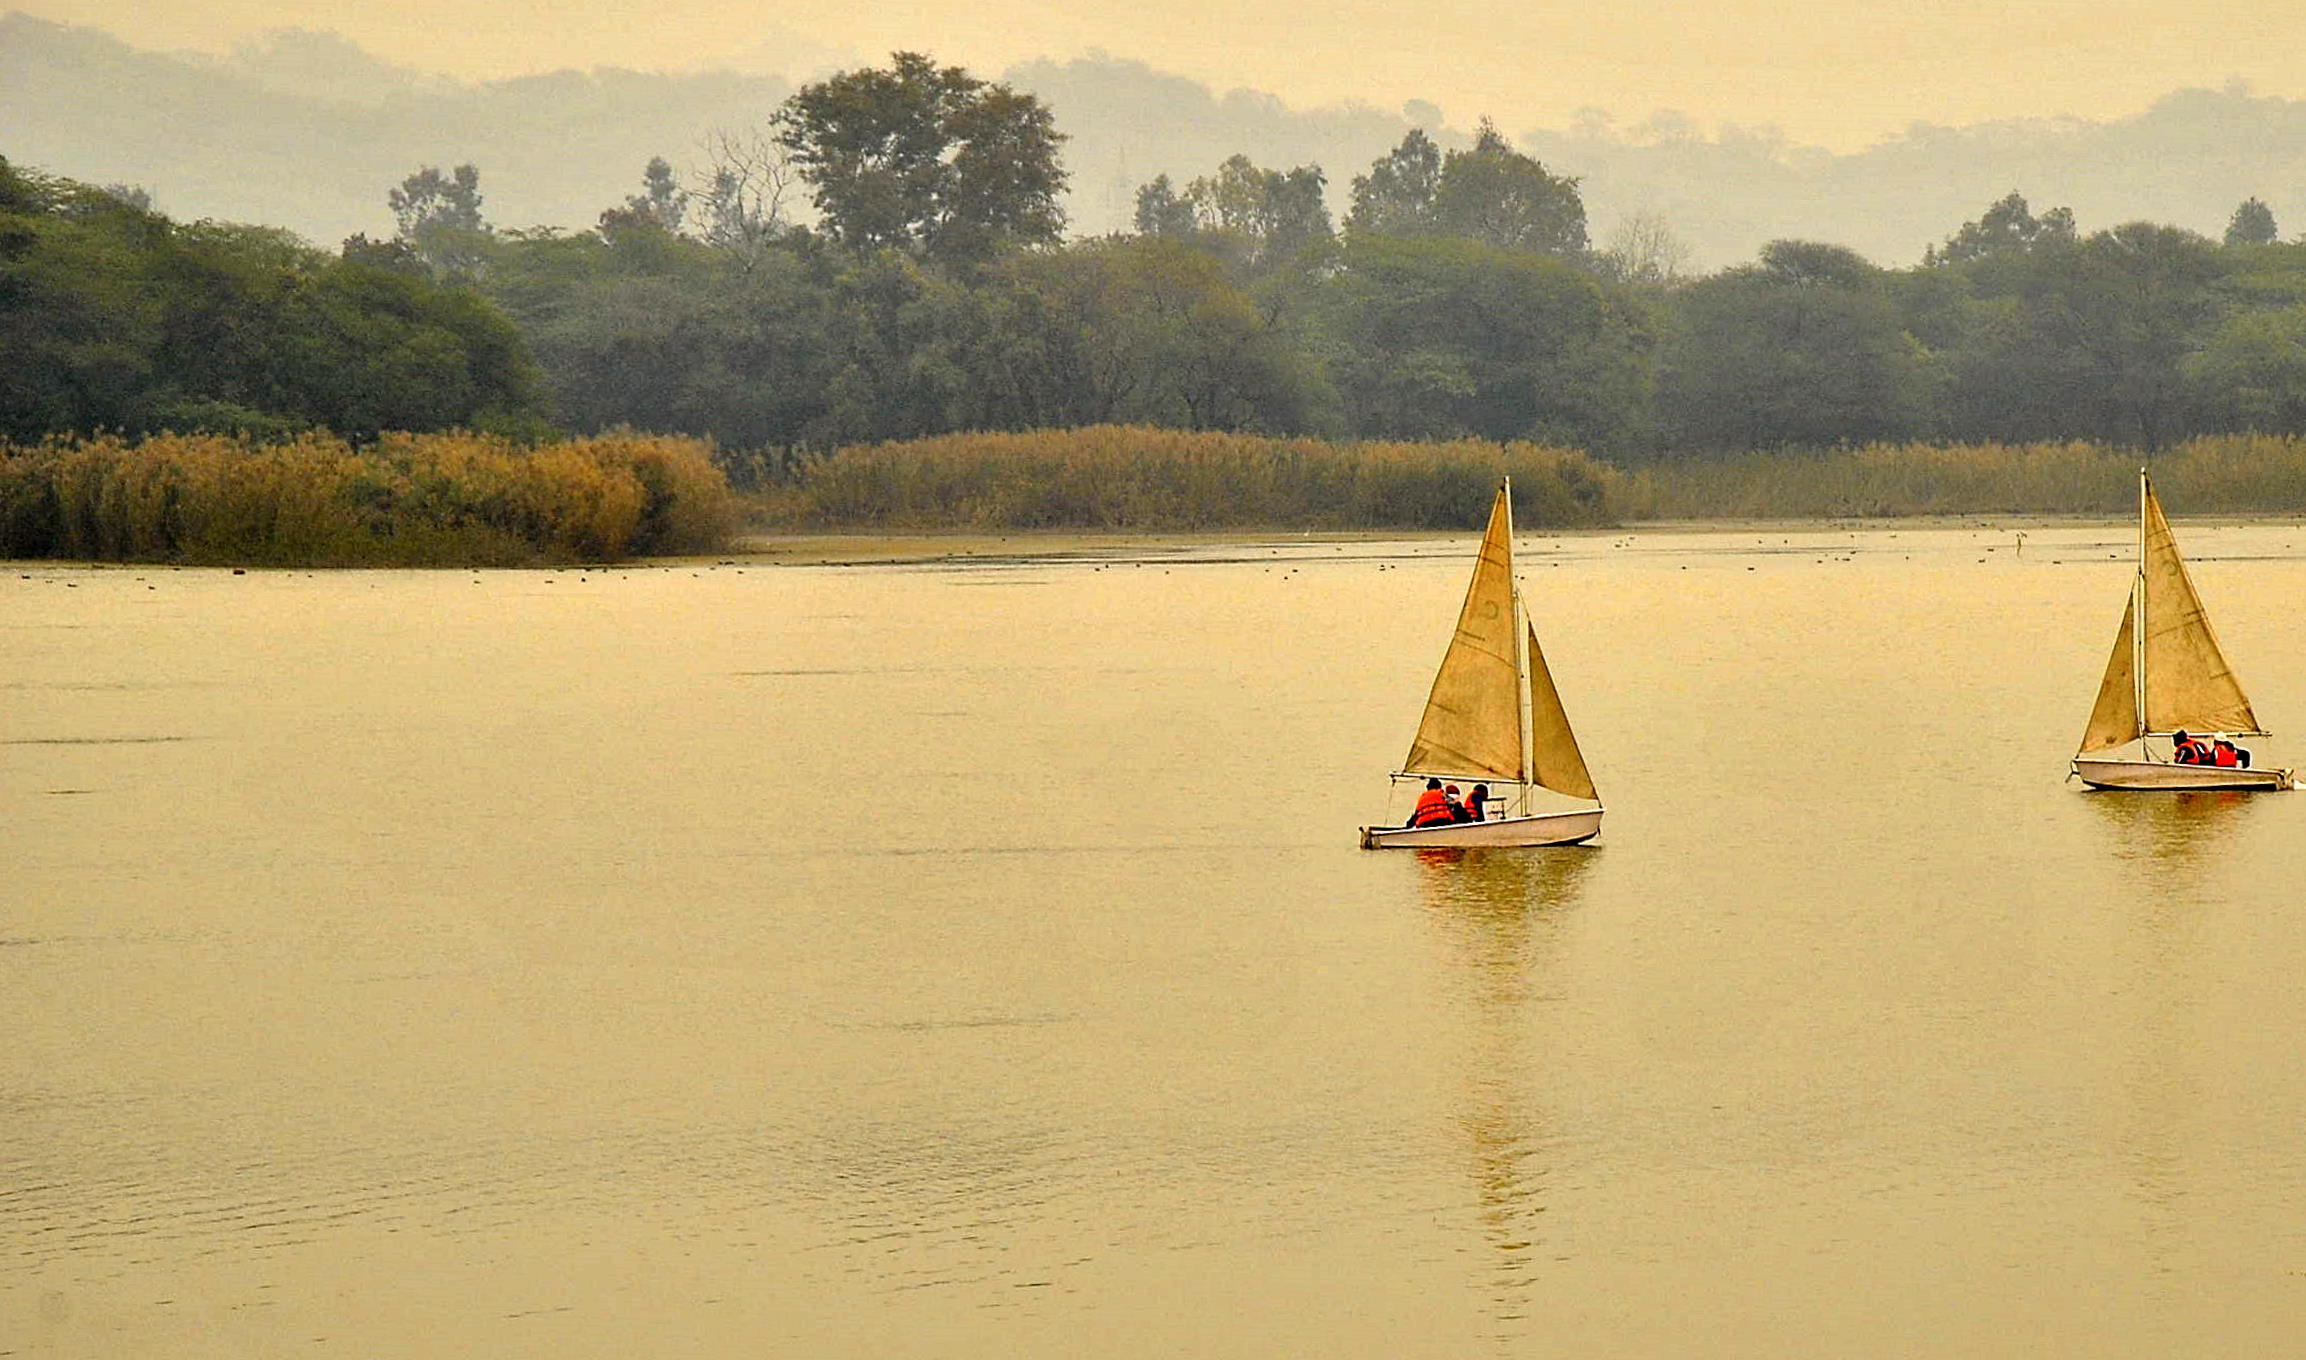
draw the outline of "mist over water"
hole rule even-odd
[[[29,1356],[1075,1356],[2200,1356],[2280,1353],[2306,1322],[2301,859],[2296,795],[2097,795],[2062,781],[2129,584],[2127,529],[2035,526],[2024,539],[1985,528],[1523,537],[1519,574],[1609,815],[1592,847],[1448,855],[1361,852],[1455,614],[1472,542],[1288,543],[1040,561],[490,573],[12,569],[0,579],[0,1034],[0,1351]],[[2204,599],[2259,713],[2280,732],[2306,721],[2306,528],[2178,526]],[[2306,757],[2275,737],[2258,764]]]

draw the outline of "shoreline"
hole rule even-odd
[[[1213,550],[1385,544],[1455,544],[1471,539],[1470,530],[1150,530],[1138,532],[1052,529],[1006,531],[891,530],[761,531],[739,533],[719,552],[635,558],[609,563],[541,563],[525,566],[330,566],[60,559],[0,559],[0,567],[25,572],[45,569],[270,572],[336,570],[493,571],[590,571],[709,566],[840,566],[979,563],[1207,554]],[[1971,531],[2000,533],[2066,529],[2134,530],[2134,519],[2120,515],[2009,513],[1883,517],[1679,519],[1634,521],[1616,526],[1521,530],[1516,538],[1607,542],[1651,537],[1789,534]],[[2172,523],[2205,527],[2306,528],[2306,515],[2211,514],[2172,517]]]
[[[922,530],[857,531],[853,530],[755,532],[738,535],[730,549],[719,554],[639,560],[629,565],[716,563],[817,566],[1022,560],[1142,554],[1152,549],[1192,552],[1226,548],[1459,542],[1473,537],[1470,530],[1152,530],[1136,532],[1049,529],[1005,532]],[[1692,519],[1636,521],[1615,526],[1518,530],[1516,538],[1601,540],[1680,535],[1971,530],[2005,532],[2039,529],[2134,529],[2135,519],[2118,515],[2012,513],[1881,517]],[[2246,527],[2306,526],[2306,515],[2173,515],[2172,523]]]

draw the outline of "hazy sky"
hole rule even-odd
[[[2174,88],[2244,81],[2261,94],[2306,98],[2306,0],[1620,0],[1615,5],[1563,0],[1224,0],[1121,3],[1116,0],[921,0],[900,4],[758,3],[753,0],[0,0],[43,18],[99,26],[139,46],[220,51],[270,28],[297,26],[341,32],[380,57],[468,79],[595,65],[694,70],[751,54],[751,65],[777,70],[788,48],[802,67],[908,47],[989,73],[1020,59],[1104,50],[1224,88],[1263,88],[1300,107],[1358,99],[1390,109],[1413,97],[1434,101],[1461,127],[1487,112],[1508,129],[1565,125],[1580,107],[1597,106],[1632,124],[1663,108],[1683,111],[1703,125],[1776,123],[1794,140],[1851,150],[1916,121],[1957,124],[2014,116],[2122,117]]]

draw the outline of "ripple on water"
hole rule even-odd
[[[0,738],[0,745],[13,746],[102,746],[163,744],[185,742],[193,739],[182,735],[151,735],[147,736],[15,738]]]

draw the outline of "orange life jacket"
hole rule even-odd
[[[1412,828],[1451,823],[1455,820],[1444,792],[1440,790],[1426,790],[1419,798],[1408,824]]]
[[[2237,749],[2228,742],[2217,742],[2213,748],[2213,764],[2223,767],[2238,767],[2240,763]]]
[[[2200,741],[2190,738],[2185,742],[2178,744],[2174,751],[2174,759],[2175,763],[2196,764],[2211,763],[2211,753]]]

